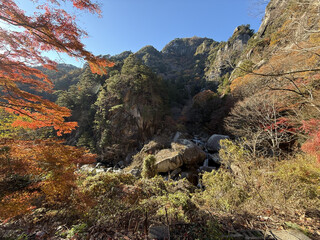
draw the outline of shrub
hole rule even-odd
[[[148,156],[144,158],[142,172],[141,174],[143,178],[153,178],[157,173],[155,164],[156,160],[156,159],[154,155],[148,155]]]
[[[278,217],[279,212],[285,213],[285,219],[299,215],[310,210],[320,208],[320,191],[319,187],[320,175],[319,167],[315,158],[305,154],[297,154],[293,156],[288,156],[285,160],[279,161],[272,158],[262,158],[258,159],[253,157],[238,144],[233,143],[229,140],[221,141],[222,148],[219,153],[223,163],[223,167],[216,172],[206,173],[203,176],[203,184],[205,191],[196,194],[194,197],[196,204],[212,211],[227,212],[236,212],[240,214],[274,214]]]

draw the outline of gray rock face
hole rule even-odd
[[[166,45],[160,52],[152,46],[148,46],[144,47],[135,53],[136,57],[142,61],[146,65],[154,71],[159,74],[165,79],[172,79],[180,77],[182,75],[187,75],[191,77],[194,77],[199,75],[203,76],[203,68],[208,54],[211,48],[211,43],[216,42],[211,39],[196,37],[191,38],[178,38],[173,40]]]
[[[220,144],[220,140],[225,139],[229,139],[229,136],[223,135],[213,134],[208,140],[206,145],[208,150],[209,151],[213,152],[217,152],[219,151],[221,147]]]
[[[248,26],[240,26],[235,29],[232,37],[228,41],[225,45],[221,45],[217,52],[215,57],[210,64],[209,69],[206,73],[206,76],[209,81],[215,81],[226,74],[232,72],[234,68],[230,63],[234,64],[236,60],[240,55],[241,52],[243,51],[252,35],[252,33]],[[219,82],[216,83],[219,84]]]
[[[176,38],[170,42],[160,51],[151,46],[146,46],[135,53],[136,57],[158,74],[164,79],[174,79],[189,76],[185,79],[201,78],[205,78],[210,81],[219,85],[221,80],[220,78],[233,71],[238,58],[247,45],[248,41],[252,37],[252,32],[248,26],[243,25],[236,28],[231,38],[226,42],[217,42],[212,39],[196,37],[186,38]]]
[[[261,37],[263,36],[268,26],[270,25],[280,17],[282,12],[278,10],[285,8],[284,4],[289,4],[290,2],[291,1],[283,0],[272,0],[274,1],[270,1],[265,11],[264,19],[260,26],[259,30],[258,30],[257,34]]]
[[[192,56],[194,55],[198,47],[199,46],[203,43],[206,38],[193,37],[191,38],[179,38],[175,39],[166,45],[161,52],[165,55],[185,56],[187,55]]]

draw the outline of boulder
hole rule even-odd
[[[221,147],[220,142],[220,140],[227,139],[231,138],[230,137],[226,135],[223,135],[213,134],[207,141],[206,147],[207,145],[207,150],[211,152],[217,152],[219,151]]]
[[[164,146],[163,144],[157,141],[151,140],[150,142],[144,145],[140,152],[145,153],[152,154],[158,150],[162,149]]]
[[[192,138],[192,142],[193,142],[199,147],[203,150],[205,149],[205,141],[202,141],[202,140],[198,138],[194,138],[193,140]]]
[[[180,151],[174,151],[170,149],[162,149],[164,150],[160,150],[155,156],[156,160],[155,166],[156,165],[157,172],[166,172],[174,170],[182,166],[183,165],[183,161],[180,153],[178,152]]]
[[[186,165],[196,165],[203,162],[206,158],[206,153],[200,149],[197,145],[190,141],[185,139],[180,139],[173,143],[172,142],[171,146],[174,151],[179,152],[182,158],[183,163]]]
[[[174,170],[170,173],[171,178],[174,178],[178,176],[182,171],[182,169],[180,168],[178,168]]]
[[[209,159],[209,163],[208,167],[209,165],[212,166],[221,165],[221,160],[219,154],[220,153],[215,153],[213,154],[208,154]]]

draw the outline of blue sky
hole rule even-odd
[[[235,28],[242,24],[250,24],[253,29],[257,31],[261,22],[262,14],[258,15],[265,10],[255,4],[262,0],[156,0],[99,0],[102,4],[102,18],[86,13],[75,12],[78,17],[78,23],[81,28],[87,31],[90,37],[82,39],[88,50],[96,54],[109,54],[111,55],[118,54],[126,50],[130,50],[134,52],[147,45],[152,45],[160,51],[167,43],[176,38],[192,37],[194,36],[211,38],[217,41],[226,41],[232,34]],[[23,0],[18,0],[19,5],[27,11],[31,11],[32,5],[29,1]],[[74,64],[79,66],[83,63],[61,56],[64,62]]]

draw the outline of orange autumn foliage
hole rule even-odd
[[[88,62],[93,73],[102,74],[106,73],[106,66],[112,66],[112,63],[103,58],[97,57],[86,50],[81,42],[81,38],[87,35],[85,32],[79,29],[75,21],[75,17],[64,10],[59,8],[60,4],[64,0],[45,0],[43,5],[39,5],[36,12],[30,16],[17,5],[16,1],[12,0],[0,0],[0,21],[7,27],[0,27],[0,34],[0,107],[15,114],[28,116],[29,120],[16,122],[15,125],[24,126],[32,129],[47,126],[52,126],[57,130],[57,134],[68,133],[76,127],[78,123],[72,122],[65,122],[65,118],[70,116],[70,111],[38,96],[27,92],[20,87],[26,85],[31,89],[38,91],[51,91],[53,85],[46,75],[32,66],[41,65],[49,69],[56,69],[56,63],[47,58],[42,56],[42,51],[54,51],[68,54],[69,56],[83,59]],[[89,0],[69,0],[78,9],[100,14],[100,10],[97,4],[93,3]]]
[[[315,56],[314,52],[307,52],[298,51],[295,47],[286,52],[282,52],[272,55],[269,60],[257,69],[252,71],[243,69],[241,70],[247,73],[244,76],[238,77],[233,80],[230,86],[231,91],[233,92],[240,88],[246,87],[253,83],[256,83],[260,81],[264,82],[268,82],[268,86],[272,86],[272,82],[279,84],[283,83],[284,84],[289,85],[287,81],[286,82],[286,77],[294,77],[296,84],[302,86],[308,83],[314,75],[316,73],[320,70],[318,67],[318,60]],[[301,43],[301,46],[310,46],[305,43]]]
[[[38,199],[44,199],[47,203],[56,205],[59,204],[64,204],[72,200],[77,191],[75,181],[77,177],[77,165],[94,162],[96,156],[87,152],[86,150],[70,146],[64,145],[60,142],[51,140],[21,141],[17,141],[10,139],[0,139],[0,188],[1,192],[0,197],[0,220],[1,220],[21,214],[33,209]],[[20,182],[14,179],[18,177],[25,179]]]

